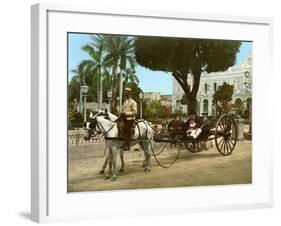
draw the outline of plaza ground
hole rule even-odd
[[[160,167],[151,155],[151,172],[144,172],[142,165],[144,156],[141,150],[137,151],[131,150],[124,153],[125,162],[126,164],[124,172],[118,173],[116,181],[106,180],[104,175],[98,174],[101,168],[104,160],[104,154],[105,146],[103,142],[91,144],[92,143],[75,145],[76,144],[69,145],[68,156],[68,192],[98,191],[107,190],[132,189],[170,187],[197,186],[216,185],[239,184],[247,184],[252,182],[252,142],[247,140],[238,142],[235,149],[231,155],[225,157],[219,154],[219,153],[214,145],[207,150],[196,153],[191,153],[186,150],[182,150],[178,159],[174,165],[166,169]],[[166,150],[158,156],[161,163],[168,164],[176,157],[176,148]],[[159,150],[163,144],[154,144],[155,150]],[[120,167],[120,159],[118,156],[118,170]],[[211,146],[210,142],[208,145]]]

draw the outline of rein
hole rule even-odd
[[[115,125],[114,123],[105,133],[103,133],[101,137],[99,138],[104,137],[105,137],[106,140],[106,138],[105,135],[109,133],[113,128]],[[96,119],[97,125],[99,128],[100,130],[100,126],[104,132],[105,130],[103,126],[102,125],[99,121],[98,121]]]
[[[145,120],[140,120],[142,121],[137,121],[137,126],[139,133],[139,139],[130,139],[134,141],[139,140],[145,140],[149,139],[147,137],[148,125],[151,129],[156,130],[150,126]],[[116,124],[115,122],[111,120],[109,121],[111,121],[115,123],[115,124],[114,124],[105,132],[101,134],[103,135],[96,139],[99,139],[103,137],[107,140],[125,140],[119,137],[105,137],[107,133],[108,134],[111,131]],[[146,128],[146,135],[143,139],[140,134],[140,129],[138,124],[139,122],[143,122],[145,124]],[[104,127],[102,125],[99,121],[95,119],[97,123],[97,125],[100,130],[105,131]]]
[[[161,151],[157,153],[155,153],[152,143],[152,142],[148,137],[148,133],[147,135],[148,129],[148,125],[152,130],[157,131],[144,120],[141,121],[138,121],[144,123],[146,127],[146,135],[143,139],[139,134],[139,139],[131,139],[134,140],[147,140],[149,143],[150,148],[153,156],[158,165],[163,168],[170,168],[176,162],[179,157],[180,153],[182,149],[182,144],[180,144],[180,146],[177,151],[177,155],[176,156],[171,163],[167,165],[163,165],[159,160],[157,157],[160,153],[161,154],[166,147],[169,143],[165,144]],[[105,131],[99,138],[100,138],[104,137],[105,138],[105,140],[124,140],[124,139],[117,137],[105,137],[108,134],[113,128],[116,124],[113,124],[106,132],[105,130],[101,123],[96,119],[95,119],[97,123],[97,126],[100,130]],[[175,142],[179,141],[178,138],[174,138],[173,142]],[[139,126],[138,129],[139,131]],[[140,132],[139,133],[140,135]]]

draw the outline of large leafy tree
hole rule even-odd
[[[188,108],[189,113],[196,112],[196,96],[198,91],[202,72],[213,72],[224,71],[236,63],[236,54],[238,51],[241,44],[239,41],[208,40],[198,39],[175,38],[159,37],[138,37],[135,42],[136,62],[145,67],[155,71],[159,71],[170,72],[183,89],[187,100]],[[190,76],[193,82],[190,85],[187,81]]]

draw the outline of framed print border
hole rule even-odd
[[[141,20],[147,19],[152,20],[162,19],[169,21],[195,21],[205,23],[220,23],[229,24],[250,25],[254,26],[261,25],[267,28],[262,32],[265,32],[269,42],[265,44],[268,48],[267,54],[264,58],[266,62],[264,68],[271,75],[271,68],[273,45],[273,20],[268,18],[245,17],[218,15],[195,14],[180,12],[168,12],[118,9],[100,9],[85,7],[70,6],[53,4],[40,4],[32,5],[31,16],[31,59],[32,63],[31,68],[31,139],[31,178],[32,182],[31,189],[31,219],[37,222],[45,222],[62,220],[83,219],[85,216],[68,216],[57,214],[52,214],[50,199],[54,194],[50,192],[50,181],[52,177],[50,173],[50,163],[52,156],[50,156],[49,117],[49,110],[51,102],[49,89],[52,88],[49,73],[49,64],[48,57],[50,52],[48,39],[51,28],[51,23],[49,23],[49,14],[54,12],[59,13],[69,13],[85,15],[93,15],[102,16],[103,18],[110,17],[137,18]],[[267,171],[264,177],[267,181],[265,187],[269,193],[265,195],[264,201],[245,203],[231,205],[223,204],[205,205],[202,204],[192,207],[181,206],[179,202],[176,209],[176,201],[172,207],[167,208],[154,206],[146,211],[140,211],[136,214],[150,215],[161,214],[170,214],[200,211],[206,211],[271,207],[273,204],[273,173],[272,148],[265,153],[267,164]],[[111,217],[110,213],[101,212],[94,215],[85,215],[89,218],[98,218]],[[106,193],[109,201],[113,196],[109,191],[96,197],[101,199]],[[131,196],[135,191],[130,191],[127,195]],[[259,84],[256,84],[255,89],[259,90]],[[149,192],[144,190],[138,192],[142,193]],[[161,189],[161,193],[165,194],[165,190]],[[79,199],[78,195],[75,195],[75,200]],[[259,123],[254,128],[260,128]],[[127,212],[128,215],[134,215],[130,212]],[[180,192],[186,192],[182,188]],[[258,99],[256,95],[254,99]],[[118,194],[126,194],[124,192]],[[255,101],[256,105],[259,102]]]

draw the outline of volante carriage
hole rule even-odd
[[[153,138],[155,142],[165,142],[184,147],[191,152],[195,153],[200,151],[206,148],[206,142],[209,141],[214,140],[217,149],[221,155],[225,156],[230,155],[233,151],[236,145],[237,139],[237,126],[235,121],[232,116],[227,114],[222,114],[217,120],[213,119],[209,128],[203,132],[195,139],[187,135],[180,130],[175,129],[173,130],[169,130],[165,133],[161,133],[157,136]]]
[[[181,151],[186,149],[193,153],[201,151],[207,148],[208,141],[214,140],[217,149],[221,155],[226,156],[230,155],[233,151],[236,145],[237,139],[237,126],[233,117],[227,114],[223,114],[219,118],[210,120],[207,129],[202,127],[202,132],[195,138],[188,135],[185,130],[179,129],[176,127],[173,129],[168,128],[166,132],[156,133],[158,134],[153,136],[153,129],[151,124],[142,119],[136,121],[137,127],[135,136],[132,140],[132,145],[139,144],[144,151],[146,164],[145,170],[150,170],[150,157],[149,150],[151,151],[158,165],[164,168],[168,168],[174,164],[178,158]],[[124,140],[119,135],[116,122],[117,116],[111,114],[106,111],[102,113],[102,111],[94,116],[90,117],[87,139],[89,139],[97,134],[95,131],[99,131],[106,141],[111,153],[108,157],[114,158],[113,162],[116,166],[116,155],[117,151],[123,144]],[[165,165],[160,161],[158,157],[166,148],[172,153],[172,147],[176,147],[177,153],[171,162],[167,165]],[[153,141],[159,144],[154,146]],[[104,171],[106,164],[105,164],[102,171]]]

